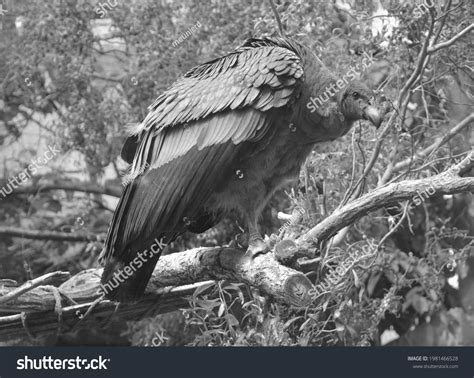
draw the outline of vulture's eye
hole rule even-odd
[[[356,99],[360,97],[360,94],[359,93],[355,91],[355,92],[352,93],[352,96],[355,100]]]

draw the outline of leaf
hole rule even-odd
[[[420,315],[425,313],[429,311],[430,305],[429,301],[424,297],[422,296],[416,296],[414,300],[412,301],[412,305],[414,308]]]
[[[283,326],[283,330],[285,330],[293,323],[301,318],[302,318],[302,316],[298,316],[298,317],[293,318],[287,321]]]
[[[323,305],[323,311],[326,311],[327,307],[329,303],[329,298]]]
[[[367,291],[369,296],[372,296],[375,288],[382,274],[383,273],[380,272],[376,273],[372,273],[367,284]]]
[[[420,294],[422,292],[422,288],[416,287],[410,290],[406,295],[406,300],[402,307],[403,311],[411,305],[415,310],[419,314],[423,314],[429,311],[430,306],[430,302],[426,298]]]
[[[364,286],[362,286],[359,292],[359,302],[362,302],[362,298],[364,294],[365,290]]]
[[[234,326],[235,327],[239,325],[239,321],[236,319],[234,315],[230,314],[226,314],[225,318],[230,326]]]
[[[203,292],[209,288],[215,285],[215,282],[210,282],[210,283],[200,286],[194,291],[193,296],[196,297]]]
[[[224,314],[225,310],[225,303],[221,303],[218,311],[218,317],[220,317]]]
[[[336,328],[335,326],[336,330],[336,331],[340,332],[344,331],[345,327],[345,325],[337,321],[335,322]]]
[[[299,330],[300,332],[304,330],[312,320],[313,319],[309,318],[300,326]]]
[[[217,299],[213,300],[202,300],[198,301],[198,305],[202,308],[208,312],[212,311],[214,308],[220,305],[220,301]]]
[[[353,268],[352,271],[354,277],[354,281],[355,287],[359,288],[360,286],[360,281],[357,274]]]

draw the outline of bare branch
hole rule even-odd
[[[452,172],[458,173],[463,171],[468,167],[474,165],[474,150],[466,158],[449,170],[440,174],[428,178],[417,180],[408,180],[401,182],[394,183],[380,187],[365,195],[350,202],[342,208],[338,209],[325,219],[305,234],[300,240],[303,242],[310,240],[321,242],[333,236],[341,229],[353,223],[363,216],[370,212],[401,201],[410,200],[421,193],[430,193],[430,195],[447,194],[470,191],[468,192],[474,192],[474,178],[470,177],[466,178],[462,178]]]
[[[474,29],[474,24],[470,24],[470,25],[454,36],[450,39],[430,47],[428,50],[428,54],[431,54],[439,50],[450,46],[456,42],[459,39]]]
[[[54,273],[49,273],[37,278],[27,282],[19,287],[11,291],[4,295],[1,295],[2,288],[0,290],[0,304],[4,304],[37,287],[43,285],[60,284],[70,278],[70,272],[52,272]]]
[[[415,69],[410,77],[405,84],[400,93],[398,103],[401,104],[402,100],[419,77],[425,67],[425,63],[429,48],[430,40],[433,34],[434,27],[435,21],[433,18],[430,23],[429,29],[421,50],[418,57]]]
[[[424,158],[431,154],[431,155],[436,151],[442,146],[467,127],[474,119],[474,113],[472,113],[465,118],[454,127],[447,133],[441,137],[436,140],[436,142],[421,151],[410,157],[394,165],[392,172],[396,172],[401,170],[411,165],[416,161]]]
[[[100,326],[101,322],[107,321],[114,315],[128,320],[156,314],[169,312],[186,306],[187,302],[186,298],[190,296],[199,288],[204,288],[210,282],[204,282],[173,288],[164,288],[157,292],[146,295],[140,302],[129,304],[119,304],[105,300],[99,303],[94,309],[92,314],[83,320],[83,316],[90,307],[90,303],[84,303],[70,306],[66,306],[61,309],[61,322],[58,324],[58,315],[53,309],[55,305],[55,299],[50,291],[42,290],[42,287],[38,287],[25,296],[30,301],[28,309],[31,311],[34,302],[41,311],[29,312],[0,317],[0,339],[9,340],[28,339],[30,334],[36,337],[43,337],[48,336],[59,330],[66,332],[81,327]]]
[[[35,194],[42,191],[60,190],[82,192],[95,194],[108,195],[116,197],[120,197],[121,189],[115,186],[103,186],[92,183],[77,181],[69,182],[71,181],[64,181],[62,182],[58,182],[38,183],[34,185],[22,186],[15,189],[10,195],[27,194]]]
[[[444,27],[448,16],[451,10],[452,0],[448,0],[445,6],[444,12],[441,16],[436,19],[440,21],[440,24],[438,28],[438,29],[435,33],[435,35],[432,41],[433,44],[436,44],[438,40],[442,30]]]
[[[283,27],[280,16],[279,15],[273,0],[269,0],[269,2],[273,12],[278,25],[279,31],[282,37],[285,37],[285,33]]]
[[[75,242],[81,242],[100,241],[104,239],[105,235],[103,234],[94,235],[86,234],[77,234],[62,232],[53,231],[33,230],[27,230],[19,228],[9,227],[0,227],[0,235],[8,236],[13,237],[18,237],[27,239],[46,240],[64,241]]]

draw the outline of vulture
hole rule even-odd
[[[135,301],[143,294],[162,250],[184,232],[201,233],[214,226],[225,216],[231,213],[240,215],[249,232],[248,253],[252,256],[269,250],[258,229],[259,216],[274,192],[285,183],[297,177],[301,166],[316,143],[331,141],[347,133],[356,120],[368,120],[378,128],[383,118],[375,102],[375,93],[357,80],[346,82],[344,88],[339,88],[327,102],[316,107],[312,99],[324,93],[339,80],[308,48],[291,38],[252,38],[229,54],[194,67],[162,93],[149,108],[149,112],[142,122],[131,127],[120,156],[129,164],[127,182],[115,211],[99,261],[105,266],[100,284],[106,297],[118,301]],[[142,254],[158,241],[152,253]]]

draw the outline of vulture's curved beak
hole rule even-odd
[[[364,119],[368,120],[378,129],[382,122],[384,117],[383,116],[382,112],[376,107],[372,105],[368,105],[364,110]]]

